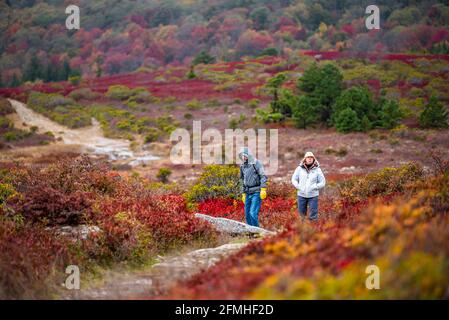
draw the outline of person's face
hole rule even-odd
[[[314,159],[313,157],[306,157],[305,160],[306,164],[310,164],[309,165],[313,163]]]
[[[249,158],[245,155],[243,155],[242,158],[243,162],[246,162],[248,159]]]

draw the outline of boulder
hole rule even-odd
[[[214,217],[203,214],[197,213],[194,215],[198,218],[205,220],[209,222],[220,232],[227,233],[233,235],[257,234],[262,236],[275,234],[275,232],[271,231],[258,227],[248,225],[248,224],[237,221],[231,219]]]

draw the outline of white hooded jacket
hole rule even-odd
[[[315,197],[319,195],[319,191],[325,186],[326,181],[323,173],[320,167],[319,163],[315,157],[311,152],[308,152],[302,160],[299,165],[296,169],[292,177],[291,181],[293,185],[297,190],[297,195],[307,198]],[[308,156],[313,156],[315,160],[311,167],[308,169],[305,164],[305,158]]]

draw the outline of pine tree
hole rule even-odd
[[[449,113],[445,108],[438,100],[434,95],[429,99],[429,103],[425,107],[425,108],[420,115],[419,120],[420,126],[424,128],[445,128],[449,126],[447,121]]]
[[[68,61],[69,60],[64,60],[63,65],[61,72],[60,80],[68,80],[69,76],[70,76],[72,71],[71,70],[70,65]]]
[[[20,84],[20,82],[16,74],[14,72],[13,76],[10,86],[13,87],[18,87]]]
[[[34,81],[38,79],[43,79],[44,75],[43,68],[37,56],[33,55],[28,66],[25,71],[24,76],[24,80],[27,81]]]
[[[314,64],[305,71],[302,77],[298,79],[297,85],[299,89],[305,92],[307,96],[318,99],[320,117],[321,121],[326,122],[329,120],[332,110],[332,106],[341,93],[343,88],[343,76],[339,69],[332,64],[329,63],[320,68],[317,64]]]
[[[265,85],[269,88],[273,95],[273,100],[270,105],[274,113],[280,112],[279,111],[280,107],[279,102],[279,90],[282,85],[287,79],[284,73],[279,73],[274,76],[274,77],[269,79],[267,85]]]
[[[295,122],[295,126],[298,128],[305,129],[312,124],[316,123],[319,119],[319,115],[317,112],[316,100],[305,96],[298,97],[300,98],[294,97],[294,103],[292,106],[292,112],[293,118]]]
[[[96,65],[96,77],[98,78],[102,76],[103,70],[101,66],[102,66],[104,60],[102,56],[100,55],[95,59]]]
[[[356,112],[350,108],[349,107],[347,108],[342,110],[336,115],[335,120],[335,126],[338,132],[347,133],[353,131],[360,131],[361,129],[361,124]]]
[[[53,64],[49,63],[46,68],[44,78],[44,82],[49,82],[56,81],[58,80],[57,71],[56,67],[53,66]]]
[[[215,62],[215,58],[208,53],[204,50],[203,50],[194,58],[193,63],[193,65],[196,65],[201,63],[206,64],[211,64]]]
[[[96,73],[96,77],[99,78],[102,76],[102,69],[100,65],[97,65]]]
[[[361,120],[360,125],[360,130],[364,132],[366,132],[372,129],[372,124],[367,115],[364,115]]]
[[[396,101],[382,99],[380,103],[379,120],[379,126],[386,129],[391,129],[397,126],[400,120],[403,116],[403,113]]]

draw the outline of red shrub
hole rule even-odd
[[[265,199],[262,203],[261,210],[259,217],[260,224],[264,227],[270,229],[280,229],[287,226],[292,223],[298,220],[299,216],[296,209],[296,203],[295,199],[286,199],[277,197],[279,198],[269,198]]]
[[[70,244],[65,238],[59,237],[49,231],[34,225],[26,225],[22,227],[18,227],[13,223],[6,220],[0,222],[0,299],[37,298],[48,297],[48,289],[46,286],[46,280],[56,271],[64,272],[66,266],[70,264],[78,264],[78,259],[70,253]]]
[[[210,215],[216,217],[221,217],[235,220],[240,221],[244,221],[244,206],[242,201],[238,201],[233,199],[218,198],[214,199],[209,199],[199,203],[198,206],[198,212],[204,214]]]
[[[24,216],[27,221],[38,222],[43,222],[49,225],[75,225],[85,222],[86,218],[90,216],[92,204],[95,199],[105,194],[113,194],[120,189],[121,184],[115,175],[108,171],[105,166],[93,163],[86,157],[81,157],[75,160],[64,159],[53,165],[45,168],[21,167],[13,168],[9,174],[12,184],[20,194],[8,201],[7,206]]]
[[[153,246],[159,250],[165,250],[177,244],[182,244],[190,241],[204,239],[213,237],[214,233],[213,228],[205,221],[195,218],[194,214],[186,210],[186,204],[182,196],[176,195],[163,195],[165,196],[147,197],[131,197],[120,199],[104,199],[98,206],[98,211],[94,217],[96,223],[103,229],[108,229],[115,244],[115,238],[128,239],[133,235],[129,233],[135,229],[127,229],[127,225],[122,225],[122,221],[127,221],[129,226],[138,226],[141,230],[149,232],[151,236]]]

